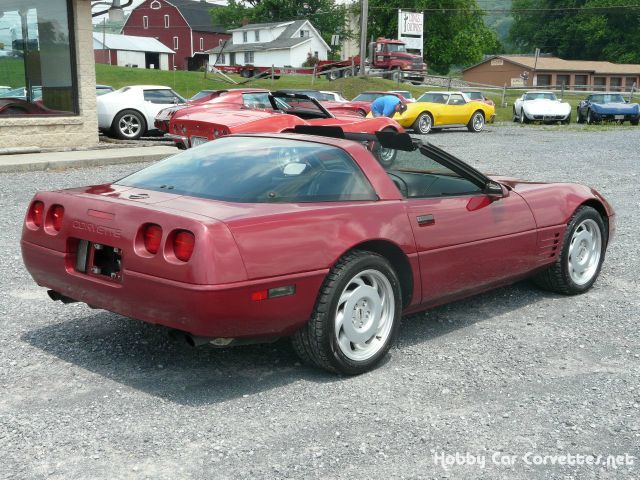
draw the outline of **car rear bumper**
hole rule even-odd
[[[328,270],[320,270],[258,280],[216,285],[198,285],[166,279],[124,269],[121,282],[115,282],[94,277],[75,271],[73,255],[37,245],[23,240],[21,244],[23,259],[28,270],[38,285],[51,289],[67,297],[90,305],[149,323],[162,325],[187,332],[197,336],[231,338],[252,338],[290,335],[302,326],[310,317],[319,290]],[[254,292],[291,285],[295,286],[295,294],[256,301],[251,299]]]

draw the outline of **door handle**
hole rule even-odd
[[[420,215],[416,217],[417,222],[419,226],[427,226],[435,224],[435,220],[433,215],[431,214],[428,214],[424,215]]]

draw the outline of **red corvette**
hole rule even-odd
[[[191,344],[210,343],[220,346],[290,335],[298,355],[316,366],[352,375],[371,369],[386,354],[397,335],[401,316],[532,276],[539,285],[567,295],[588,291],[598,277],[608,244],[614,232],[614,212],[603,196],[583,185],[523,182],[504,177],[488,177],[433,145],[421,143],[405,134],[349,135],[336,128],[322,128],[323,135],[271,134],[228,136],[174,156],[110,184],[35,194],[25,217],[21,244],[24,263],[37,284],[49,289],[50,298],[67,303],[77,301],[182,332]],[[396,167],[386,171],[362,143],[375,140],[397,151]]]
[[[413,103],[400,94],[395,92],[375,91],[367,91],[361,93],[349,102],[343,103],[342,106],[350,110],[354,110],[359,115],[364,117],[364,116],[368,115],[371,109],[371,103],[381,96],[391,95],[395,96],[405,103]]]
[[[277,92],[271,93],[264,92],[251,94],[254,103],[247,109],[226,108],[210,102],[177,111],[169,122],[170,138],[173,138],[179,148],[186,149],[229,134],[240,133],[282,132],[291,131],[297,126],[339,126],[345,131],[355,133],[373,133],[384,130],[403,132],[403,128],[394,120],[384,117],[368,119],[353,115],[335,116],[324,108],[317,100],[306,95],[295,93]]]
[[[232,110],[255,109],[259,107],[261,99],[266,108],[271,108],[268,102],[264,103],[269,92],[268,90],[251,88],[253,89],[208,90],[200,92],[190,99],[187,104],[177,105],[163,109],[156,115],[154,126],[159,130],[166,133],[169,133],[169,123],[172,117],[180,110],[196,105],[214,105],[217,107]]]
[[[15,98],[0,98],[0,115],[58,115],[66,113],[63,112],[47,108],[43,105],[41,100],[37,100],[31,103],[21,99]]]

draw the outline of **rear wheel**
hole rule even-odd
[[[342,77],[344,78],[348,78],[353,76],[353,72],[352,72],[351,68],[349,68],[342,71]]]
[[[413,125],[412,124],[412,128],[416,133],[423,134],[428,134],[431,130],[433,126],[433,118],[429,112],[422,112],[416,119]]]
[[[134,110],[123,110],[116,115],[112,124],[112,131],[118,138],[126,140],[138,140],[146,131],[146,122],[143,115],[139,112]]]
[[[592,207],[582,206],[576,210],[567,227],[563,241],[562,249],[555,262],[546,270],[537,274],[533,279],[535,283],[544,289],[568,295],[578,294],[587,291],[595,282],[600,272],[601,266],[605,255],[607,239],[607,229],[600,213]]]
[[[302,359],[324,369],[348,375],[360,374],[372,369],[386,354],[397,337],[402,307],[400,286],[396,273],[386,258],[374,253],[365,251],[353,251],[340,259],[330,271],[321,289],[311,318],[307,324],[292,337],[293,347]]]
[[[339,77],[340,79],[340,71],[334,68],[332,68],[327,72],[325,76],[327,80],[332,81],[337,80]]]
[[[476,111],[472,116],[467,125],[467,128],[470,132],[477,133],[481,132],[484,128],[485,124],[485,117],[481,111]]]

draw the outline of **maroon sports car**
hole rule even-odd
[[[219,346],[291,335],[299,356],[312,364],[333,371],[354,375],[371,369],[386,354],[397,335],[401,316],[532,276],[540,286],[568,295],[588,291],[598,276],[615,225],[613,210],[599,193],[583,185],[524,182],[504,177],[489,177],[434,146],[421,143],[404,133],[384,132],[373,135],[344,134],[340,128],[302,126],[299,134],[249,134],[228,136],[178,154],[110,184],[36,193],[26,213],[21,244],[24,263],[36,282],[49,289],[50,298],[67,302],[79,301],[137,319],[182,331],[193,345],[206,342]],[[385,170],[363,144],[374,140],[398,151],[394,168]]]

